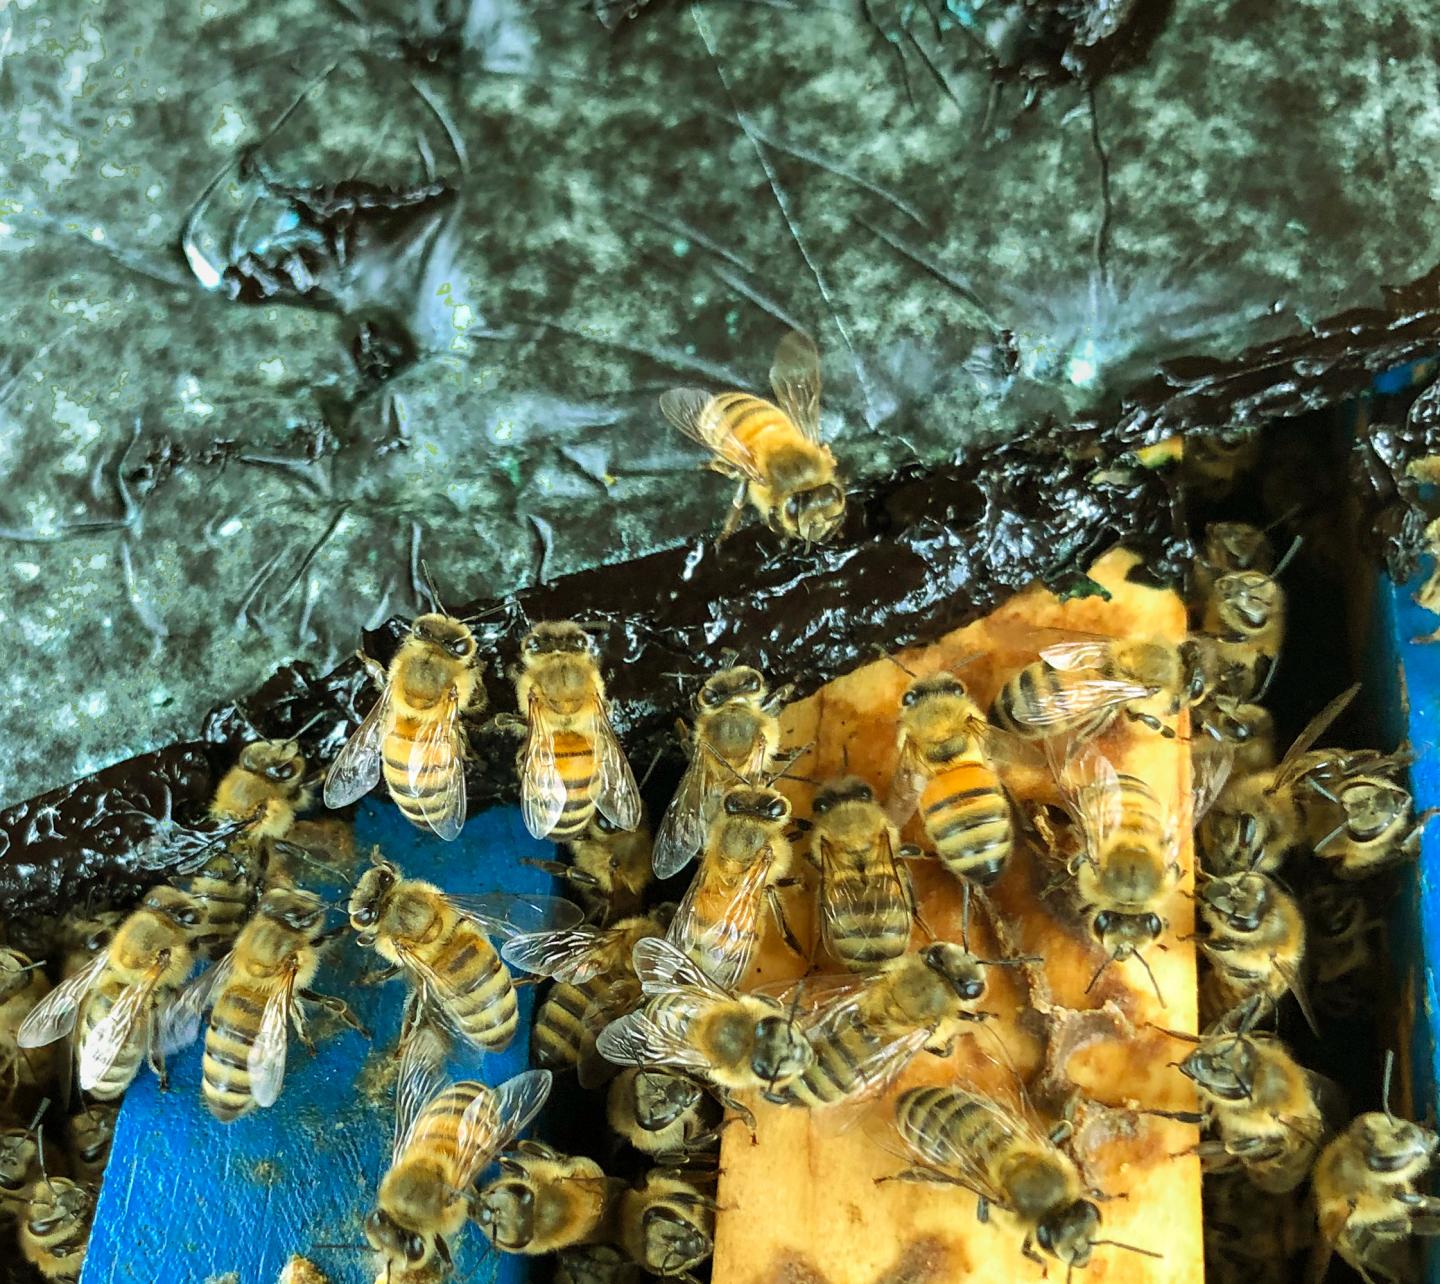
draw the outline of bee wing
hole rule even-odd
[[[571,928],[583,921],[584,913],[578,906],[563,898],[539,894],[496,893],[447,895],[447,899],[457,911],[478,923],[488,934],[507,940],[528,934],[551,933]]]
[[[163,970],[157,965],[150,968],[135,982],[126,986],[104,1017],[87,1032],[81,1043],[78,1059],[78,1081],[82,1090],[89,1091],[102,1081],[133,1037],[146,1014]]]
[[[897,766],[889,787],[885,809],[892,824],[903,826],[915,813],[928,776],[918,761],[907,740],[899,755]]]
[[[528,731],[520,756],[522,812],[527,829],[533,837],[543,839],[553,830],[563,813],[566,800],[566,789],[559,772],[554,753],[554,728],[548,706],[533,690],[528,701]]]
[[[591,732],[597,760],[596,806],[603,815],[621,830],[632,831],[639,825],[642,813],[639,792],[630,767],[603,706],[598,701],[591,722]]]
[[[379,782],[381,767],[381,745],[390,720],[391,694],[388,684],[380,697],[327,769],[323,793],[324,804],[329,808],[339,808],[355,801],[366,794]]]
[[[256,1104],[263,1108],[273,1105],[279,1096],[285,1072],[288,1041],[288,1028],[293,1000],[295,973],[293,964],[267,1000],[256,1037],[248,1053],[247,1065],[251,1078],[251,1090]]]
[[[1073,639],[1048,645],[1039,650],[1038,654],[1053,669],[1069,672],[1081,670],[1102,668],[1107,661],[1114,640],[1098,636]]]
[[[887,832],[880,835],[885,859],[875,863],[863,881],[855,878],[835,878],[833,870],[833,858],[829,853],[829,845],[822,834],[818,839],[821,861],[821,885],[820,904],[821,924],[828,943],[834,923],[847,921],[855,925],[887,919],[896,905],[909,914],[911,906],[896,868],[896,858]],[[873,939],[874,933],[861,930],[854,933],[861,939]]]
[[[668,421],[683,434],[709,450],[726,470],[754,482],[763,482],[763,472],[750,450],[732,431],[721,415],[707,413],[712,396],[702,390],[687,387],[672,389],[662,394],[659,401],[661,411]]]
[[[780,340],[770,372],[770,382],[780,407],[808,440],[818,444],[820,440],[821,363],[818,350],[811,337],[799,331],[791,331]]]
[[[643,1008],[610,1022],[600,1033],[596,1042],[597,1051],[613,1064],[651,1067],[662,1066],[691,1070],[704,1070],[709,1064],[706,1056],[683,1037],[683,1031],[660,1025]]]
[[[984,1166],[971,1151],[958,1143],[955,1129],[940,1132],[928,1138],[933,1155],[924,1155],[911,1148],[910,1154],[923,1167],[935,1168],[1000,1208],[1009,1210],[1013,1204],[1007,1192],[995,1183]],[[1053,1144],[1032,1122],[1019,1112],[993,1098],[986,1097],[983,1103],[996,1119],[996,1136],[1002,1132],[1023,1139],[1024,1149],[1053,1150]]]
[[[711,756],[696,744],[689,763],[658,829],[652,851],[653,866],[656,877],[662,879],[673,876],[688,865],[700,851],[705,840],[706,804],[713,791],[713,773]]]
[[[1219,797],[1230,777],[1234,763],[1234,743],[1228,740],[1207,744],[1205,753],[1192,753],[1192,824],[1198,825]],[[1205,736],[1207,743],[1211,739]]]
[[[445,696],[439,716],[425,724],[410,746],[406,767],[408,782],[417,795],[433,785],[426,778],[428,772],[443,764],[443,774],[434,793],[423,796],[420,805],[426,824],[439,838],[449,841],[457,837],[466,819],[466,785],[459,740],[459,697],[453,685]]]
[[[413,1030],[401,1050],[401,1060],[397,1078],[395,1102],[395,1128],[391,1157],[398,1159],[407,1146],[416,1121],[426,1105],[447,1082],[443,1070],[443,1045],[427,1037],[416,1037]],[[418,1025],[415,1030],[425,1030],[424,1025]]]
[[[861,1099],[875,1096],[889,1087],[921,1051],[932,1032],[929,1028],[921,1027],[906,1032],[887,1041],[878,1042],[870,1053],[859,1060],[854,1069],[855,1088],[844,1100],[852,1105]],[[851,1114],[846,1121],[852,1124],[863,1118],[858,1114]]]
[[[1277,786],[1288,780],[1297,760],[1309,750],[1329,726],[1349,704],[1358,692],[1361,684],[1357,683],[1335,697],[1310,720],[1293,742],[1276,769],[1275,778]]]
[[[1118,772],[1113,762],[1090,743],[1071,744],[1063,760],[1059,759],[1053,747],[1047,748],[1055,778],[1072,814],[1079,822],[1092,851],[1123,819],[1123,799]]]
[[[570,929],[520,934],[507,941],[501,952],[506,963],[528,973],[550,977],[569,984],[579,985],[600,974],[606,967],[605,947],[612,938],[607,931],[588,924],[582,924]]]
[[[1059,684],[1050,690],[1036,690],[1031,697],[1032,705],[1026,720],[1037,726],[1061,724],[1134,700],[1146,699],[1154,693],[1153,688],[1122,679],[1098,676]]]
[[[1309,994],[1305,978],[1300,971],[1286,963],[1274,959],[1273,964],[1278,972],[1285,980],[1313,1034],[1320,1035],[1320,1027]]]
[[[648,996],[678,989],[692,989],[703,991],[707,998],[729,999],[730,995],[670,939],[653,937],[640,940],[632,949],[632,962],[635,973],[641,984],[643,993]]]
[[[71,1033],[75,1025],[80,1005],[85,995],[107,962],[108,952],[102,950],[98,957],[46,995],[30,1012],[19,1027],[16,1042],[20,1048],[37,1048],[45,1046]]]
[[[550,1093],[553,1077],[549,1070],[528,1070],[479,1095],[468,1105],[457,1126],[457,1167],[461,1175],[460,1190],[465,1191],[500,1150],[508,1146],[539,1112]]]
[[[233,973],[233,953],[229,953],[212,966],[187,983],[175,1001],[167,1006],[161,1015],[158,1035],[160,1052],[167,1057],[187,1046],[197,1037],[201,1015]]]
[[[756,858],[740,878],[732,882],[718,876],[704,859],[675,913],[668,934],[669,941],[682,946],[708,939],[715,944],[707,964],[713,973],[712,983],[730,987],[737,983],[753,953],[742,944],[754,935],[755,925],[762,908],[762,900],[770,861]],[[724,943],[723,953],[718,943]]]

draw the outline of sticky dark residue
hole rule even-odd
[[[1359,528],[1372,555],[1383,560],[1391,576],[1401,582],[1415,575],[1420,555],[1428,550],[1424,535],[1425,527],[1440,512],[1433,491],[1408,471],[1413,461],[1440,456],[1440,383],[1432,383],[1411,401],[1404,397],[1399,405],[1383,402],[1359,426],[1350,461],[1351,483],[1360,498],[1362,518]]]

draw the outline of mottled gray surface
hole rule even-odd
[[[412,606],[417,552],[456,599],[520,584],[546,576],[676,543],[718,526],[730,494],[654,413],[654,395],[673,383],[761,385],[777,337],[793,322],[814,331],[826,355],[826,424],[852,474],[938,457],[1110,401],[1169,355],[1228,355],[1379,295],[1440,261],[1434,203],[1440,173],[1433,3],[1278,0],[1268,5],[1177,0],[1142,62],[1098,83],[1048,85],[1029,109],[1013,85],[994,102],[986,52],[968,32],[1005,5],[935,10],[893,0],[801,4],[659,1],[610,38],[583,7],[489,0],[469,8],[460,59],[415,69],[401,60],[396,21],[317,0],[175,4],[32,0],[0,11],[0,210],[0,642],[5,650],[2,803],[194,730],[205,707],[253,687],[278,662],[302,654],[323,667],[354,646],[358,627]],[[461,195],[358,230],[345,264],[322,273],[320,307],[243,305],[206,290],[228,258],[306,242],[293,202],[234,161],[255,142],[270,181],[313,186],[355,177],[407,187],[439,174]],[[347,349],[354,322],[385,308],[424,348],[422,360],[384,388],[363,384]],[[193,218],[194,272],[177,250],[188,211],[217,174],[221,179]],[[1110,219],[1106,218],[1095,128],[1109,165]],[[1003,361],[1003,330],[1014,332],[1017,371]]]

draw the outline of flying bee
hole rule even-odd
[[[420,1010],[441,1020],[463,1039],[483,1051],[499,1051],[508,1045],[518,1024],[517,1003],[512,978],[489,940],[491,934],[505,939],[523,932],[571,926],[580,920],[579,908],[552,897],[520,897],[501,894],[473,897],[451,896],[431,883],[404,878],[396,866],[382,858],[378,846],[372,850],[372,866],[361,875],[348,902],[349,919],[362,945],[373,947],[389,966],[372,979],[382,980],[404,972],[416,995]]]
[[[710,1192],[710,1183],[694,1171],[675,1167],[650,1168],[636,1186],[620,1193],[618,1204],[618,1241],[636,1264],[661,1279],[678,1278],[689,1283],[695,1280],[694,1272],[710,1257],[713,1247],[717,1206]]]
[[[320,948],[337,933],[325,931],[325,903],[312,892],[275,887],[264,893],[255,916],[242,929],[230,954],[188,986],[178,1001],[174,1022],[194,1021],[208,1004],[211,1013],[204,1046],[202,1096],[211,1114],[225,1124],[276,1101],[283,1085],[290,1025],[305,1043],[310,1044],[302,1002],[320,1004],[356,1030],[363,1030],[343,1000],[318,994],[308,988],[318,969]]]
[[[485,700],[476,640],[466,623],[445,614],[431,613],[417,616],[387,670],[367,656],[360,657],[382,694],[327,771],[324,789],[325,806],[336,809],[355,801],[375,786],[383,772],[391,797],[407,820],[448,840],[457,837],[466,817],[465,759],[468,743],[459,719],[482,711]]]
[[[1093,736],[1104,730],[1119,712],[1171,739],[1176,733],[1158,715],[1173,716],[1204,701],[1215,688],[1219,671],[1211,639],[1195,635],[1178,644],[1164,640],[1118,639],[1098,636],[1050,645],[1040,651],[1040,659],[1022,668],[1001,687],[992,704],[991,719],[997,726],[1025,739]]]
[[[660,410],[676,429],[711,452],[710,468],[738,482],[738,489],[721,539],[735,530],[747,498],[771,530],[809,545],[828,541],[838,530],[845,514],[845,494],[833,455],[820,438],[820,356],[812,340],[796,330],[781,338],[769,376],[778,405],[739,391],[713,395],[695,388],[675,388],[661,395]]]
[[[566,843],[584,833],[597,810],[622,830],[633,830],[641,823],[642,807],[631,769],[613,731],[593,638],[579,625],[572,622],[539,623],[523,638],[516,687],[518,705],[525,714],[525,737],[517,762],[520,774],[522,814],[532,836]]]
[[[429,1029],[412,1029],[403,1051],[396,1094],[396,1129],[391,1163],[380,1184],[375,1205],[365,1220],[365,1234],[384,1271],[405,1278],[437,1261],[448,1269],[453,1263],[449,1244],[466,1224],[475,1179],[539,1112],[551,1089],[549,1071],[525,1071],[493,1089],[476,1081],[446,1082],[437,1067],[444,1053],[435,1054]]]
[[[1387,1100],[1392,1059],[1387,1058],[1385,1110],[1361,1114],[1325,1147],[1314,1167],[1312,1186],[1320,1234],[1313,1278],[1321,1279],[1333,1251],[1368,1280],[1396,1281],[1415,1277],[1407,1260],[1410,1235],[1440,1236],[1440,1198],[1416,1191],[1416,1184],[1432,1166],[1440,1139],[1434,1131],[1392,1115]]]
[[[619,1183],[608,1177],[592,1158],[564,1155],[541,1143],[527,1140],[499,1157],[500,1175],[480,1190],[473,1216],[488,1240],[503,1252],[536,1256],[587,1243],[602,1235]]]
[[[44,1279],[62,1284],[78,1284],[87,1248],[94,1208],[94,1195],[90,1189],[65,1177],[48,1178],[43,1176],[31,1185],[26,1206],[20,1216],[19,1241],[22,1257],[36,1267]]]
[[[108,1161],[118,1109],[115,1103],[91,1103],[71,1116],[69,1122],[69,1144],[68,1151],[73,1176],[82,1183],[98,1190]]]
[[[1435,811],[1427,811],[1418,818],[1414,814],[1413,797],[1408,789],[1381,774],[1367,773],[1347,778],[1329,787],[1312,778],[1307,782],[1325,800],[1314,807],[1307,821],[1314,855],[1326,863],[1337,878],[1364,879],[1392,866],[1418,857],[1421,833]]]
[[[203,910],[195,899],[164,884],[150,889],[140,906],[125,919],[103,954],[51,992],[30,1012],[20,1029],[18,1043],[22,1048],[43,1047],[71,1033],[79,1022],[77,1044],[78,1078],[81,1089],[100,1101],[119,1098],[147,1058],[163,1084],[166,1080],[163,1057],[177,1045],[172,1004],[191,967],[194,941],[204,922]]]
[[[898,1175],[900,1180],[956,1184],[977,1194],[979,1220],[988,1220],[990,1206],[1009,1212],[1025,1231],[1021,1252],[1031,1260],[1040,1260],[1035,1245],[1071,1269],[1087,1266],[1096,1245],[1108,1244],[1153,1256],[1145,1251],[1096,1237],[1102,1220],[1073,1160],[1055,1142],[1060,1130],[1049,1136],[1019,1110],[959,1087],[929,1087],[908,1089],[895,1100],[895,1125],[914,1166]]]
[[[761,672],[743,665],[719,670],[705,681],[695,697],[695,723],[688,742],[689,763],[657,833],[653,862],[657,877],[667,878],[679,872],[699,854],[721,798],[730,784],[761,781],[776,763],[780,737],[778,714],[794,689],[789,685],[770,692]]]
[[[1308,952],[1317,1006],[1340,1017],[1359,1014],[1374,984],[1376,959],[1370,939],[1385,926],[1372,913],[1364,897],[1351,887],[1319,883],[1306,891],[1301,902],[1307,925]]]
[[[633,831],[622,830],[597,809],[584,831],[568,843],[573,863],[525,860],[530,864],[566,881],[576,893],[590,918],[607,924],[639,912],[651,880],[652,864],[652,845],[650,832],[643,819]]]
[[[633,962],[645,996],[643,1007],[606,1025],[597,1042],[599,1052],[617,1065],[679,1070],[708,1084],[722,1102],[753,1124],[753,1117],[733,1096],[750,1088],[775,1092],[806,1070],[815,1055],[801,1028],[776,999],[758,994],[736,995],[720,986],[668,940],[646,938],[635,946]]]
[[[710,1099],[698,1083],[684,1075],[668,1071],[632,1067],[623,1071],[611,1082],[607,1100],[607,1117],[611,1127],[619,1136],[645,1155],[683,1154],[714,1141],[713,1121],[706,1116]]]
[[[990,886],[999,878],[1014,848],[1013,819],[1009,799],[991,762],[996,734],[961,680],[952,674],[944,673],[914,680],[901,699],[898,767],[890,801],[891,819],[903,824],[918,807],[927,836],[943,865],[966,885]]]
[[[605,929],[583,924],[569,929],[514,936],[502,949],[502,957],[511,966],[536,975],[552,977],[555,983],[537,1011],[532,1032],[532,1046],[536,1062],[553,1069],[576,1066],[582,1086],[594,1086],[609,1076],[603,1070],[614,1070],[595,1053],[595,1038],[605,1023],[638,1005],[642,993],[631,962],[634,945],[640,940],[664,935],[672,907],[662,906],[648,914],[624,919]]]
[[[1207,932],[1200,945],[1213,970],[1211,986],[1201,990],[1208,1003],[1207,1023],[1218,1020],[1247,1002],[1258,1001],[1262,1011],[1276,1007],[1288,992],[1293,994],[1312,1027],[1316,1024],[1303,981],[1307,936],[1305,920],[1295,899],[1265,874],[1248,873],[1208,879],[1199,890],[1196,905]]]
[[[23,1050],[17,1040],[22,1024],[50,991],[50,985],[41,967],[27,956],[14,949],[0,948],[0,1101],[25,1111],[33,1108],[54,1074],[53,1057],[48,1050]]]
[[[938,942],[886,962],[878,972],[854,980],[837,994],[822,994],[820,1006],[804,1020],[804,1032],[814,1051],[814,1060],[786,1086],[767,1093],[770,1100],[819,1108],[879,1090],[893,1081],[923,1048],[937,1056],[948,1056],[964,1029],[988,1015],[978,1008],[987,993],[986,965],[957,944]],[[802,1000],[810,981],[802,980],[794,986]]]
[[[796,881],[789,876],[794,854],[784,831],[791,818],[791,807],[784,795],[766,786],[736,786],[726,793],[710,828],[700,865],[675,914],[667,936],[721,987],[736,987],[749,968],[762,937],[762,907],[766,904],[786,943],[798,955],[804,954],[785,917],[779,891]]]

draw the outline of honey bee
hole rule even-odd
[[[960,679],[948,672],[915,680],[901,699],[898,766],[890,803],[891,817],[901,824],[919,807],[926,835],[946,868],[967,885],[989,886],[999,878],[1013,850],[1013,819],[1009,799],[991,762],[994,731]]]
[[[633,962],[645,996],[643,1007],[608,1024],[596,1041],[599,1052],[617,1065],[679,1070],[707,1084],[722,1103],[753,1124],[751,1113],[735,1100],[734,1093],[750,1089],[777,1091],[806,1070],[815,1054],[802,1030],[774,997],[756,994],[735,995],[720,986],[666,939],[645,939],[635,946]]]
[[[518,1023],[516,995],[511,977],[489,940],[491,934],[507,939],[524,931],[573,926],[581,917],[577,906],[551,897],[518,897],[499,894],[475,897],[450,896],[431,883],[403,878],[397,867],[381,857],[378,846],[372,850],[372,866],[359,878],[348,903],[349,920],[362,944],[373,947],[389,966],[371,979],[383,981],[403,971],[417,995],[420,1010],[444,1022],[462,1038],[483,1051],[498,1051],[509,1045]]]
[[[1324,861],[1337,879],[1363,879],[1418,856],[1421,833],[1435,813],[1429,810],[1416,819],[1411,791],[1378,773],[1366,773],[1349,777],[1329,786],[1312,777],[1307,781],[1323,800],[1314,805],[1307,822],[1314,855]]]
[[[82,1183],[98,1190],[108,1161],[119,1106],[112,1103],[91,1103],[71,1116],[69,1122],[69,1156],[73,1175]]]
[[[1364,898],[1352,888],[1321,883],[1309,889],[1301,899],[1307,926],[1308,953],[1317,1006],[1340,1017],[1361,1012],[1374,980],[1375,956],[1370,944],[1372,936],[1383,929],[1383,923],[1372,914]]]
[[[360,657],[382,694],[328,769],[324,787],[325,806],[336,809],[355,801],[375,786],[383,772],[391,798],[410,822],[447,840],[456,838],[466,818],[466,791],[464,771],[467,743],[460,718],[483,710],[485,697],[475,639],[466,623],[439,612],[417,616],[386,671],[368,657]]]
[[[98,1100],[115,1100],[127,1089],[145,1058],[165,1084],[164,1056],[175,1048],[174,1000],[193,960],[193,942],[204,921],[202,908],[191,896],[163,884],[149,890],[140,907],[126,918],[103,954],[40,1000],[21,1026],[18,1042],[22,1048],[43,1047],[71,1033],[79,1020],[77,1063],[79,1086]]]
[[[412,1030],[403,1050],[396,1097],[396,1130],[391,1164],[381,1181],[375,1205],[365,1220],[365,1237],[378,1256],[382,1270],[405,1277],[437,1261],[448,1268],[453,1264],[450,1243],[467,1222],[472,1183],[497,1155],[514,1140],[543,1106],[551,1087],[550,1071],[526,1071],[493,1089],[476,1081],[447,1082],[442,1076],[429,1029]]]
[[[1210,598],[1217,578],[1229,573],[1252,571],[1268,574],[1274,571],[1276,563],[1274,548],[1265,530],[1245,522],[1213,522],[1206,525],[1201,548],[1193,565],[1194,599],[1203,605]]]
[[[1314,1232],[1307,1210],[1296,1192],[1278,1196],[1257,1190],[1242,1172],[1208,1175],[1203,1184],[1205,1239],[1205,1280],[1211,1284],[1261,1284],[1293,1278],[1292,1260],[1312,1242]]]
[[[701,863],[676,912],[667,936],[722,988],[734,988],[748,970],[761,939],[763,905],[767,905],[786,943],[797,954],[804,954],[785,917],[778,890],[791,884],[792,848],[784,832],[791,816],[790,804],[782,794],[766,786],[735,787],[728,791],[710,828]]]
[[[572,864],[527,859],[524,863],[543,870],[567,882],[576,893],[590,918],[605,923],[628,917],[639,911],[651,881],[652,845],[650,832],[643,819],[633,831],[622,830],[597,810],[584,831],[569,842]]]
[[[607,1118],[612,1128],[619,1136],[645,1155],[678,1154],[703,1148],[716,1139],[706,1113],[709,1099],[699,1084],[683,1075],[667,1071],[630,1067],[611,1081],[607,1102]]]
[[[739,484],[721,539],[734,531],[748,499],[771,530],[809,545],[828,541],[838,530],[845,514],[845,494],[833,455],[820,438],[821,374],[819,352],[810,337],[794,330],[781,339],[769,374],[776,405],[748,393],[728,392],[714,395],[695,388],[675,388],[661,395],[660,411],[676,429],[711,452],[709,467]]]
[[[1102,1219],[1072,1159],[1025,1115],[999,1102],[958,1087],[927,1087],[906,1090],[895,1102],[895,1125],[915,1166],[898,1175],[901,1180],[947,1183],[963,1187],[977,1194],[979,1219],[986,1220],[991,1206],[1010,1213],[1025,1231],[1021,1252],[1032,1260],[1041,1261],[1035,1245],[1071,1269],[1087,1266],[1095,1246],[1103,1243],[1154,1256],[1142,1250],[1097,1238]]]
[[[212,953],[230,948],[249,915],[255,898],[257,870],[245,856],[222,851],[209,856],[201,866],[183,882],[183,889],[200,904],[204,913],[203,930],[197,938],[197,948]]]
[[[608,1177],[593,1159],[564,1155],[539,1142],[527,1141],[499,1157],[500,1175],[480,1190],[473,1216],[488,1240],[503,1252],[535,1256],[591,1242],[602,1234],[619,1183]]]
[[[554,1284],[639,1284],[641,1277],[640,1268],[619,1249],[611,1245],[596,1244],[561,1251],[557,1256]]]
[[[90,964],[107,949],[116,932],[126,917],[124,912],[116,910],[105,910],[73,917],[68,916],[62,921],[58,942],[61,950],[60,975],[62,980],[66,980]]]
[[[695,697],[695,724],[689,740],[689,763],[659,828],[654,849],[654,867],[657,877],[668,878],[679,872],[700,853],[718,804],[732,782],[759,782],[776,762],[780,736],[778,713],[794,689],[788,685],[770,693],[762,673],[750,667],[738,666],[721,670],[706,680]]]
[[[766,1096],[778,1102],[818,1108],[882,1089],[896,1078],[922,1048],[938,1056],[948,1056],[964,1027],[987,1016],[978,1008],[987,993],[986,965],[953,942],[936,942],[915,953],[888,960],[878,972],[852,982],[836,994],[822,997],[821,1005],[804,1023],[804,1032],[814,1051],[814,1059],[798,1077]],[[812,982],[801,980],[796,986],[801,997]]]
[[[631,965],[633,947],[639,940],[664,935],[672,907],[662,906],[648,914],[624,919],[605,929],[583,924],[569,929],[514,936],[502,949],[502,956],[511,967],[556,980],[536,1015],[532,1033],[532,1046],[536,1062],[549,1068],[577,1067],[582,1086],[594,1086],[609,1076],[601,1071],[609,1065],[595,1055],[595,1038],[605,1023],[638,1005],[642,991]]]
[[[1101,733],[1119,713],[1171,739],[1176,733],[1146,706],[1158,706],[1158,713],[1169,717],[1203,702],[1216,686],[1219,670],[1211,639],[1196,635],[1178,644],[1160,640],[1095,637],[1050,645],[1040,651],[1040,659],[1021,669],[1002,686],[992,704],[991,719],[998,727],[1029,740],[1060,736],[1087,737]]]
[[[584,833],[597,810],[621,830],[635,830],[642,817],[641,803],[631,770],[613,731],[593,639],[580,625],[570,622],[537,624],[523,639],[516,688],[518,705],[525,713],[525,739],[518,758],[523,819],[532,836],[565,843]]]
[[[1216,432],[1196,434],[1187,438],[1183,461],[1186,485],[1203,499],[1221,499],[1232,492],[1240,476],[1253,470],[1260,457],[1260,434],[1254,428],[1227,428]]]
[[[1333,1251],[1367,1280],[1397,1281],[1414,1278],[1408,1257],[1410,1235],[1440,1236],[1440,1198],[1416,1191],[1416,1183],[1432,1166],[1440,1138],[1429,1129],[1394,1116],[1388,1108],[1389,1063],[1387,1059],[1385,1110],[1361,1114],[1325,1147],[1314,1167],[1312,1186],[1320,1233],[1314,1279],[1321,1279]]]
[[[1316,1024],[1303,981],[1307,937],[1305,920],[1295,899],[1265,874],[1248,873],[1207,880],[1198,892],[1197,909],[1208,932],[1200,946],[1212,968],[1212,985],[1201,991],[1211,1009],[1206,1019],[1214,1022],[1247,1002],[1258,1001],[1263,1012],[1276,1006],[1288,992],[1293,994],[1312,1027]]]
[[[90,1189],[65,1177],[50,1178],[43,1176],[30,1187],[27,1203],[20,1216],[19,1241],[22,1257],[36,1267],[44,1280],[72,1284],[78,1284],[87,1248],[94,1208],[94,1195]]]
[[[1277,578],[1298,547],[1298,542],[1273,570],[1237,570],[1218,576],[1205,600],[1200,627],[1211,642],[1220,677],[1218,684],[1226,693],[1243,700],[1260,700],[1272,679],[1285,634],[1286,596]]]
[[[12,1222],[23,1214],[31,1185],[41,1177],[40,1154],[36,1128],[10,1127],[0,1130],[0,1229],[7,1221]]]
[[[301,1040],[309,1044],[302,1001],[321,1005],[356,1030],[364,1031],[343,1000],[318,994],[308,988],[318,969],[320,948],[332,934],[325,931],[325,904],[316,894],[301,890],[272,888],[262,898],[256,914],[242,929],[230,954],[188,986],[178,1001],[174,1022],[194,1021],[206,1005],[212,1008],[204,1045],[202,1095],[211,1115],[225,1124],[276,1101],[282,1087],[287,1058],[288,1032],[292,1022]]]
[[[659,1167],[648,1170],[637,1185],[620,1193],[618,1204],[618,1241],[634,1262],[654,1276],[694,1281],[694,1273],[713,1252],[716,1205],[708,1186],[692,1171],[674,1167]]]
[[[1274,716],[1262,705],[1244,702],[1216,693],[1194,711],[1196,727],[1203,733],[1192,738],[1192,756],[1224,754],[1228,760],[1231,773],[1237,777],[1263,772],[1276,766]]]
[[[1182,1035],[1197,1045],[1177,1068],[1196,1085],[1203,1108],[1202,1118],[1216,1137],[1198,1148],[1208,1169],[1221,1170],[1238,1165],[1257,1188],[1274,1194],[1292,1191],[1305,1179],[1329,1130],[1324,1114],[1332,1093],[1326,1082],[1297,1064],[1277,1038],[1218,1027],[1198,1039]]]
[[[23,1022],[50,990],[50,985],[39,965],[17,950],[0,947],[0,1100],[22,1111],[32,1109],[55,1071],[50,1050],[24,1050],[17,1040]]]

